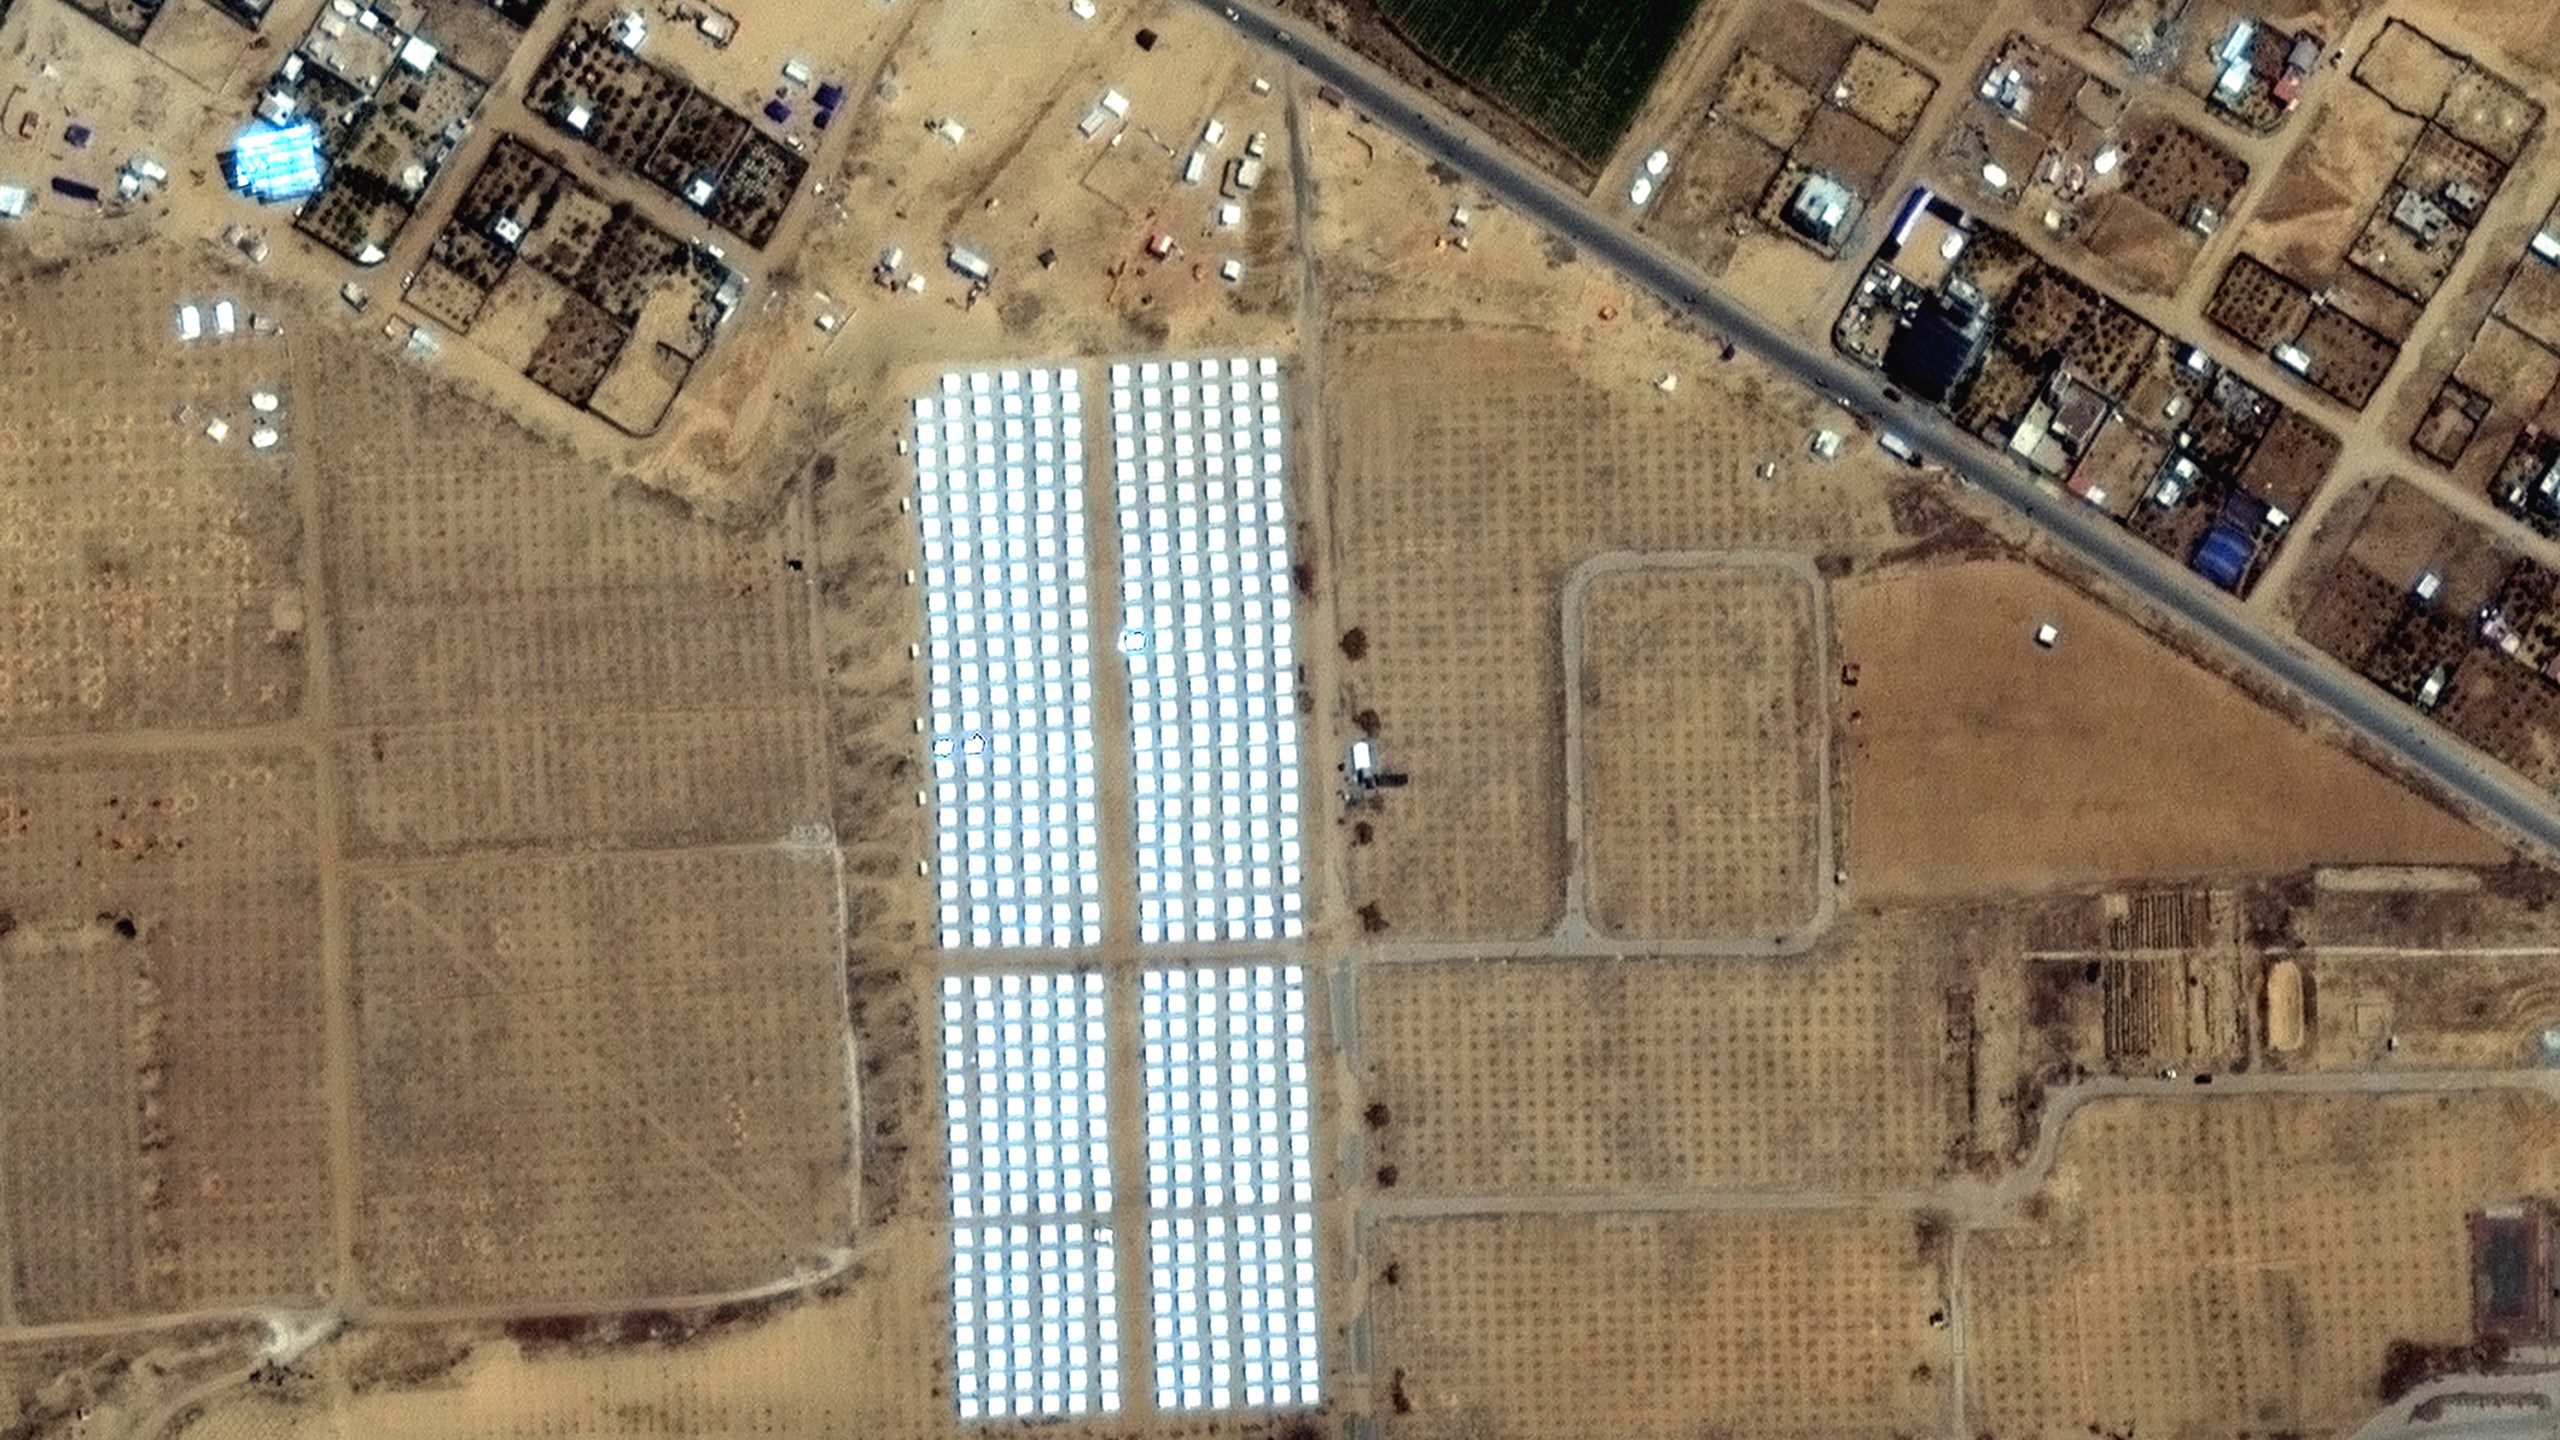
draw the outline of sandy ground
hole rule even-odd
[[[2501,848],[2395,782],[2212,675],[2081,593],[2034,567],[2000,561],[1896,570],[1836,588],[1840,660],[1859,674],[1833,701],[1845,720],[1846,864],[1858,893],[1889,895],[2031,891],[2104,879],[2215,873],[2281,873],[2315,863],[2494,863]],[[2050,652],[2033,644],[2035,627],[2051,622],[2063,633]]]
[[[207,252],[229,203],[184,189],[155,239],[82,277],[148,297],[127,318],[94,295],[0,307],[7,338],[64,347],[61,365],[0,359],[72,418],[0,432],[73,481],[15,506],[5,565],[28,578],[24,614],[153,599],[141,638],[210,637],[188,655],[106,647],[80,671],[24,645],[0,674],[54,738],[0,743],[0,774],[61,775],[101,728],[114,765],[174,737],[191,765],[267,743],[307,767],[285,810],[265,948],[320,978],[299,1036],[321,1077],[262,1112],[273,1152],[322,1136],[325,1226],[283,1205],[229,1225],[244,1166],[282,1163],[247,1141],[169,1179],[198,1185],[169,1226],[97,1240],[114,1273],[63,1272],[60,1315],[136,1285],[120,1256],[175,1249],[188,1296],[534,1308],[787,1277],[815,1244],[849,1244],[853,1268],[801,1300],[688,1341],[522,1348],[482,1321],[359,1327],[272,1386],[228,1386],[178,1431],[195,1436],[952,1435],[943,1178],[919,784],[903,407],[944,366],[1235,346],[1288,356],[1300,432],[1309,746],[1375,710],[1384,758],[1413,772],[1359,844],[1352,816],[1310,844],[1333,1407],[1316,1432],[1586,1434],[1597,1376],[1613,1434],[1679,1434],[1734,1406],[1763,1434],[1926,1431],[1949,1398],[1939,1265],[1906,1205],[2008,1143],[2026,1016],[2003,987],[2038,889],[2089,879],[2273,870],[2335,859],[2489,862],[2497,849],[2040,573],[2013,564],[1919,567],[1911,553],[1990,543],[1856,436],[1835,466],[1805,456],[1807,432],[1839,414],[1653,313],[1596,270],[1272,73],[1175,0],[1106,5],[1100,22],[913,2],[832,12],[763,0],[724,56],[671,29],[664,41],[741,105],[802,52],[856,94],[759,283],[653,446],[626,446],[456,343],[423,378],[332,297],[343,274],[281,235],[264,271]],[[1814,952],[1789,962],[1432,962],[1352,958],[1355,907],[1375,903],[1385,939],[1534,937],[1561,906],[1560,585],[1592,553],[1738,546],[1817,554],[1839,570],[1836,648],[1861,681],[1815,676],[1840,724],[1851,899],[1961,897],[1927,910],[1852,904]],[[2418,1326],[2463,1282],[2458,1262],[2348,1270],[2315,1294],[2317,1404],[2357,1393],[2382,1339],[2341,1320],[2359,1300]],[[129,1226],[144,1156],[86,1085],[49,1142],[87,1167],[41,1236]],[[104,1027],[66,1075],[148,1074],[154,1032],[117,1029],[141,987],[94,966],[9,1023]],[[216,284],[284,296],[289,341],[165,360],[167,306]],[[210,460],[201,422],[280,352],[291,428],[278,475]],[[2082,1144],[2064,1215],[2170,1144],[2220,1166],[2264,1136],[2211,1129],[2183,1104],[2136,1141]],[[1976,1377],[2000,1428],[2115,1420],[2039,1350]],[[104,1381],[0,1328],[0,1417],[23,1395],[167,1395],[177,1381]],[[1213,116],[1227,161],[1264,130],[1271,168],[1230,230],[1179,165]],[[170,1021],[170,1085],[188,1045],[259,1043],[238,966],[208,968],[205,1037]],[[2344,1194],[2329,1245],[2355,1247],[2451,1194],[2422,1174],[2394,1200]],[[2015,1260],[1983,1335],[2022,1311],[2048,1330],[2071,1264]],[[1140,1402],[1091,1436],[1301,1435],[1293,1419],[1166,1420]],[[1970,13],[1932,0],[1882,0],[1874,24],[1939,60]],[[128,540],[108,500],[122,476],[166,470],[169,501]],[[2379,1107],[2293,1113],[2283,1134],[2366,1145]],[[188,152],[201,164],[254,72],[202,54],[219,106]],[[12,266],[110,238],[53,220],[12,235]],[[173,888],[137,900],[139,944],[199,923]],[[997,279],[973,304],[940,259],[953,240],[988,254]],[[1075,124],[1106,85],[1134,99],[1118,145]],[[2148,1338],[2088,1357],[2122,1394],[2141,1389]],[[2184,1256],[2183,1201],[2160,1198],[2132,1235]],[[702,525],[631,478],[690,497],[741,528]],[[922,295],[868,283],[893,245]],[[136,90],[122,124],[166,121],[172,103]],[[43,820],[77,839],[82,800],[53,797]],[[2066,631],[2052,655],[2025,637],[2048,614]],[[2200,1318],[2180,1343],[2243,1344]],[[240,1095],[209,1083],[169,1113]],[[1760,1195],[1799,1211],[1723,1214]],[[0,1193],[0,1227],[39,1223]]]
[[[1369,1136],[1375,1165],[1396,1170],[1382,1197],[1529,1194],[1638,1195],[1781,1187],[1867,1193],[1922,1185],[1937,1174],[1955,1137],[1948,1104],[1961,1104],[1962,1071],[1948,1069],[1940,992],[1963,981],[1950,952],[1962,928],[1945,916],[1902,911],[1857,915],[1812,955],[1787,960],[1392,963],[1373,966],[1360,978],[1357,1075],[1388,1117]]]
[[[1377,1251],[1401,1273],[1379,1308],[1381,1343],[1394,1358],[1387,1436],[1566,1437],[1602,1432],[1635,1440],[1692,1435],[1700,1415],[1723,1416],[1727,1434],[1761,1436],[1890,1436],[1924,1429],[1942,1408],[1945,1341],[1925,1324],[1939,1289],[1938,1271],[1907,1219],[1820,1213],[1736,1216],[1494,1217],[1401,1221],[1382,1227]]]
[[[1613,935],[1676,937],[1776,933],[1806,924],[1816,909],[1823,778],[1815,598],[1805,578],[1772,568],[1719,568],[1603,574],[1583,594],[1585,652],[1577,681],[1583,692],[1587,792],[1584,801],[1594,927]]]
[[[2366,1414],[2388,1341],[2459,1342],[2470,1334],[2466,1213],[2534,1192],[2551,1172],[2560,1123],[2547,1102],[2518,1097],[2354,1099],[2252,1098],[2203,1103],[2108,1103],[2074,1118],[2037,1224],[1976,1240],[1965,1284],[1974,1301],[1972,1417],[1993,1434],[2100,1426],[2124,1433],[2191,1434],[2241,1418],[2282,1432],[2333,1433]]]

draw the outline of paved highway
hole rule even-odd
[[[2233,600],[2091,508],[2035,477],[1931,409],[1889,400],[1880,377],[1794,335],[1716,290],[1696,269],[1614,220],[1437,103],[1321,34],[1247,5],[1200,0],[1248,40],[1281,53],[1424,154],[1465,173],[1501,200],[1647,291],[1790,375],[1833,393],[1853,409],[1902,435],[1923,458],[1979,486],[2037,523],[2062,545],[2262,678],[2334,718],[2546,859],[2560,859],[2560,807],[2505,766],[2468,746],[2337,662],[2268,627]]]

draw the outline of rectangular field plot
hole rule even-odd
[[[16,734],[83,731],[142,725],[176,728],[268,722],[292,715],[306,683],[291,443],[260,453],[247,445],[249,390],[271,386],[286,395],[289,416],[302,406],[290,353],[280,339],[247,333],[182,342],[172,324],[177,301],[235,297],[238,313],[256,302],[239,272],[174,247],[137,247],[39,278],[0,285],[0,387],[10,398],[10,419],[0,430],[0,628],[0,727]],[[204,431],[226,415],[235,432],[219,443]]]
[[[574,858],[524,856],[359,868],[350,881],[349,943],[356,970],[360,1052],[360,1246],[369,1294],[400,1302],[553,1304],[606,1303],[751,1286],[778,1278],[843,1242],[851,1223],[838,877],[827,860],[766,849]]]
[[[1141,977],[1156,1405],[1169,1410],[1310,1406],[1321,1402],[1313,1181],[1303,973],[1297,965],[1149,970]]]
[[[310,767],[297,755],[259,753],[31,762],[0,768],[0,1134],[8,1146],[0,1186],[20,1320],[59,1323],[204,1306],[315,1303],[331,1253],[319,878],[310,846],[315,804]]]
[[[1122,559],[1123,649],[1130,677],[1137,819],[1140,939],[1147,944],[1294,938],[1302,932],[1295,671],[1285,471],[1286,442],[1278,361],[1266,358],[1117,364],[1111,370],[1112,439]]]
[[[1681,1440],[1700,1435],[1818,1440],[1927,1434],[1944,1413],[1944,1348],[1925,1320],[1940,1297],[1939,1269],[1921,1250],[1908,1217],[1822,1213],[1499,1217],[1386,1221],[1369,1247],[1372,1271],[1393,1267],[1398,1281],[1377,1291],[1374,1373],[1400,1381],[1381,1432],[1390,1439],[1464,1434],[1490,1440]]]
[[[1971,1424],[1988,1434],[2081,1433],[2089,1423],[2127,1434],[2342,1433],[2373,1413],[2373,1390],[2392,1341],[2461,1342],[2472,1336],[2472,1277],[2465,1218],[2473,1210],[2545,1192],[2560,1157],[2560,1112],[2543,1096],[2355,1096],[2100,1101],[2071,1118],[2034,1227],[1986,1232],[1969,1253]]]
[[[349,735],[339,747],[348,784],[348,849],[355,854],[440,853],[471,846],[600,844],[649,847],[778,839],[798,825],[824,825],[828,816],[820,765],[826,745],[814,704],[769,709],[588,714],[520,720],[478,719]]]
[[[945,374],[937,393],[914,402],[915,442],[927,609],[930,738],[936,791],[939,935],[944,948],[1080,947],[1098,943],[1101,919],[1089,622],[1084,533],[1081,393],[1074,370],[1037,370]]]
[[[1357,1064],[1367,1092],[1392,1118],[1371,1136],[1378,1160],[1398,1170],[1397,1195],[1609,1194],[1785,1188],[1875,1191],[1930,1184],[1953,1136],[1946,1119],[1951,1082],[1941,1056],[1945,1021],[1930,953],[1953,939],[1933,930],[1876,925],[1848,948],[1837,943],[1795,960],[1396,963],[1369,966],[1360,978]]]
[[[1078,1415],[1119,1409],[1121,1377],[1106,1082],[1104,978],[1091,971],[945,977],[942,1021],[952,1214],[952,1271],[957,1404],[962,1419]]]
[[[1571,567],[1604,550],[1679,551],[1761,547],[1815,554],[1883,538],[1892,531],[1889,509],[1875,503],[1881,458],[1846,454],[1838,465],[1799,467],[1785,486],[1753,482],[1751,461],[1800,448],[1809,412],[1741,397],[1672,405],[1583,379],[1569,345],[1520,332],[1456,334],[1381,327],[1340,331],[1324,372],[1333,421],[1330,529],[1341,625],[1360,634],[1366,657],[1350,672],[1357,704],[1381,716],[1383,757],[1414,777],[1375,817],[1375,843],[1348,850],[1352,903],[1376,904],[1393,937],[1498,941],[1549,932],[1562,912],[1567,890],[1561,593]]]
[[[1649,569],[1598,574],[1584,593],[1580,623],[1583,645],[1575,691],[1582,713],[1583,812],[1592,923],[1611,936],[1762,936],[1804,925],[1815,917],[1822,867],[1821,755],[1829,740],[1815,675],[1820,641],[1812,579],[1774,566],[1720,566],[1679,570]]]

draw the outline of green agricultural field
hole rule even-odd
[[[1479,91],[1500,102],[1587,164],[1602,163],[1635,115],[1700,0],[1376,0],[1382,13],[1416,46]]]

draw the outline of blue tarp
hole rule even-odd
[[[303,199],[322,188],[325,166],[317,122],[304,121],[285,127],[262,127],[243,133],[224,160],[231,186],[266,204]]]
[[[2226,591],[2237,593],[2257,547],[2252,530],[2227,515],[2216,524],[2199,545],[2191,562],[2192,569]]]

